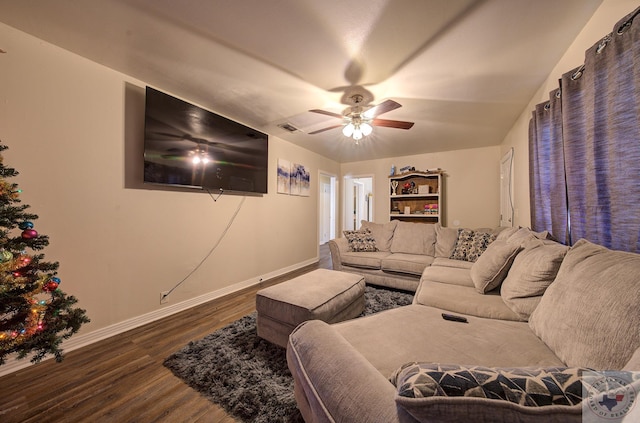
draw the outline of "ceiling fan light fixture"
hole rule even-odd
[[[191,161],[194,166],[200,164],[207,165],[211,160],[204,148],[198,147],[198,148],[190,152],[189,155],[193,157],[191,157]]]
[[[390,99],[371,107],[365,106],[373,99],[357,93],[347,96],[347,103],[352,105],[345,109],[341,115],[333,112],[317,109],[310,110],[310,112],[316,113],[341,119],[343,123],[328,126],[308,133],[311,134],[316,134],[342,126],[342,132],[345,137],[351,137],[356,141],[371,134],[373,130],[373,126],[381,126],[407,130],[414,126],[414,122],[410,122],[376,118],[381,114],[389,112],[399,108],[400,104]]]
[[[373,129],[371,125],[365,122],[360,125],[360,130],[362,131],[362,135],[365,136],[367,136],[371,134]]]
[[[353,139],[357,141],[363,138],[363,133],[360,127],[356,127],[352,135]]]
[[[349,137],[351,137],[354,132],[355,128],[356,127],[352,124],[354,123],[350,123],[345,126],[344,127],[342,131],[344,136]]]

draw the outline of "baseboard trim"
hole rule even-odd
[[[73,351],[97,342],[180,312],[253,286],[265,281],[278,277],[318,262],[318,257],[263,275],[261,280],[257,278],[253,278],[177,303],[168,305],[160,309],[138,316],[123,321],[85,334],[78,334],[63,342],[62,346],[65,352]],[[4,376],[33,365],[27,358],[19,360],[13,357],[7,359],[4,365],[0,366],[0,377]],[[52,359],[52,357],[47,357],[42,362]]]

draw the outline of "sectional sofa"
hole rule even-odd
[[[640,254],[612,251],[581,239],[571,249],[523,227],[500,230],[451,229],[430,225],[401,222],[368,227],[344,241],[335,240],[330,250],[341,271],[362,272],[368,282],[408,289],[415,285],[414,304],[334,325],[315,320],[298,325],[288,340],[287,358],[295,383],[296,400],[306,422],[549,422],[584,421],[583,417],[598,417],[598,413],[617,412],[633,421],[639,418],[640,407],[629,407],[629,400],[640,388]],[[621,378],[623,394],[599,391],[604,370],[614,371],[612,377]],[[421,246],[411,250],[394,243],[395,231],[410,233]],[[444,320],[442,313],[465,318],[466,322]],[[348,253],[364,253],[357,263]],[[347,251],[349,242],[356,249],[370,251]],[[421,274],[417,263],[425,263]]]
[[[361,274],[369,284],[394,288],[414,292],[417,288],[424,270],[433,264],[451,267],[470,267],[472,263],[464,260],[452,260],[451,257],[463,258],[464,252],[462,248],[471,248],[471,257],[475,257],[503,228],[491,229],[487,228],[470,231],[466,228],[459,236],[465,240],[458,244],[458,252],[454,254],[459,232],[464,230],[453,228],[445,228],[438,224],[426,224],[392,221],[385,224],[379,224],[362,220],[359,231],[344,231],[345,236],[330,240],[329,245],[333,269]]]

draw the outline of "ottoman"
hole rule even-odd
[[[318,269],[308,273],[279,284],[258,291],[256,298],[257,322],[257,332],[258,336],[268,341],[285,348],[287,344],[289,335],[300,323],[309,320],[322,320],[328,323],[334,323],[357,317],[364,311],[364,296],[365,282],[363,276],[351,273],[322,269]]]

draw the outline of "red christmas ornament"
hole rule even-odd
[[[22,238],[25,239],[32,239],[37,237],[38,236],[38,232],[36,230],[32,229],[27,229],[22,232]]]
[[[58,287],[58,283],[57,283],[53,281],[49,281],[43,286],[43,290],[50,292],[54,291]]]

